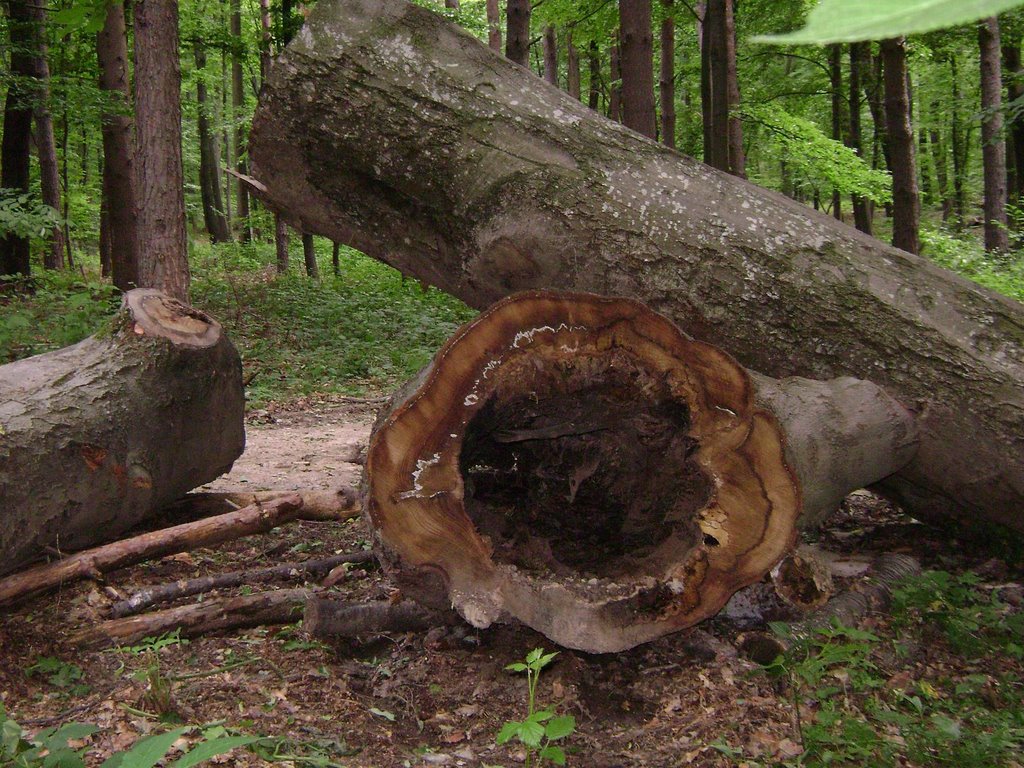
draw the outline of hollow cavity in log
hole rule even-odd
[[[417,391],[379,425],[368,452],[366,511],[407,593],[438,605],[429,589],[440,575],[451,603],[479,628],[511,615],[564,645],[591,651],[611,651],[629,647],[712,616],[735,590],[759,578],[791,547],[800,503],[799,485],[785,458],[782,432],[771,413],[755,406],[751,377],[731,357],[716,348],[687,338],[670,322],[636,302],[588,295],[532,292],[501,302],[454,336],[425,373]]]

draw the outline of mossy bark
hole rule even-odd
[[[772,192],[706,167],[608,120],[508,62],[432,12],[397,0],[322,0],[273,69],[255,118],[251,147],[255,176],[267,185],[266,202],[304,230],[350,244],[481,308],[516,290],[552,287],[639,298],[697,338],[720,345],[748,367],[776,377],[797,375],[819,380],[850,376],[878,383],[918,415],[921,443],[916,459],[880,486],[919,518],[998,522],[1024,531],[1024,311],[1020,305]]]

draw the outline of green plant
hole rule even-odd
[[[507,665],[504,669],[517,673],[526,672],[528,693],[527,716],[521,721],[509,721],[504,724],[497,735],[496,742],[501,745],[516,737],[526,748],[526,768],[531,765],[535,753],[539,763],[545,760],[564,766],[566,759],[564,748],[551,743],[567,737],[575,731],[575,718],[570,715],[557,716],[551,708],[536,709],[536,690],[541,670],[557,656],[557,652],[545,654],[543,648],[537,648],[527,654],[523,661]]]
[[[167,648],[189,644],[188,640],[180,638],[180,628],[171,632],[165,633],[157,637],[146,637],[138,644],[131,646],[117,646],[114,651],[123,655],[141,657],[145,664],[131,674],[134,680],[147,684],[142,703],[146,710],[160,717],[174,716],[176,708],[173,696],[173,682],[163,672],[160,660],[160,652]]]
[[[63,219],[54,208],[39,202],[31,193],[0,187],[0,236],[12,235],[22,238],[44,237],[49,231],[62,225]]]
[[[27,734],[15,720],[7,715],[4,705],[0,702],[0,766],[15,768],[84,768],[87,748],[72,744],[98,732],[99,728],[91,724],[71,723],[44,729],[32,735]],[[113,754],[101,764],[99,768],[151,768],[159,762],[180,738],[197,730],[195,726],[187,726],[140,739],[130,749]],[[168,768],[191,768],[219,755],[225,754],[238,747],[249,745],[259,741],[258,737],[232,735],[220,725],[200,729],[200,739],[171,764]]]
[[[53,657],[38,657],[36,663],[26,669],[26,675],[31,676],[45,677],[48,683],[53,686],[62,689],[72,696],[80,696],[89,692],[90,687],[82,682],[84,672],[78,666]]]

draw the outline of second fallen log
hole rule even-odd
[[[453,606],[478,628],[513,617],[565,646],[598,653],[622,650],[691,625],[716,613],[736,590],[761,578],[792,548],[798,526],[818,523],[852,490],[891,474],[914,457],[917,430],[911,413],[872,383],[848,379],[823,382],[753,376],[721,349],[686,337],[669,320],[634,301],[579,294],[532,292],[506,299],[457,332],[376,429],[367,455],[364,509],[378,537],[382,556],[408,595],[431,607]]]

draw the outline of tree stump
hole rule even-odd
[[[562,645],[597,653],[622,650],[691,625],[716,613],[736,590],[761,578],[793,547],[798,526],[819,522],[850,491],[892,473],[915,455],[916,433],[912,414],[874,385],[849,379],[827,382],[752,376],[724,351],[686,336],[669,321],[635,301],[578,294],[530,292],[506,299],[454,334],[429,367],[396,398],[396,403],[375,429],[367,455],[364,511],[377,535],[381,557],[407,595],[431,607],[453,606],[477,628],[514,617]]]
[[[215,319],[151,289],[130,291],[109,328],[73,346],[0,367],[0,573],[10,572],[51,551],[70,551],[112,539],[188,491],[227,472],[244,447],[244,399],[239,356]]]

